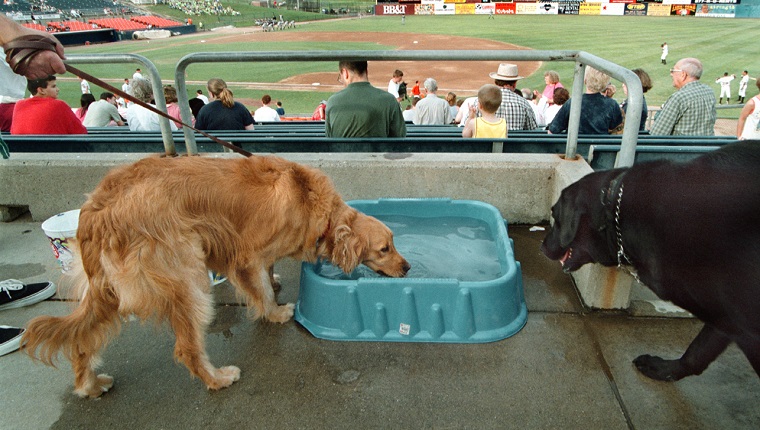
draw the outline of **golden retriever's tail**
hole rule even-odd
[[[98,267],[100,274],[96,274],[89,282],[81,269],[81,260],[74,266],[76,286],[80,293],[81,301],[78,307],[69,315],[61,317],[41,316],[30,321],[22,337],[21,344],[24,351],[34,359],[37,359],[53,367],[57,358],[61,353],[74,364],[75,372],[78,365],[90,368],[96,365],[98,351],[106,345],[108,341],[119,329],[118,309],[119,301],[107,284],[102,268]]]

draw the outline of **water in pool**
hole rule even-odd
[[[412,268],[406,277],[419,278],[449,278],[464,281],[485,281],[498,278],[502,273],[494,234],[487,223],[478,219],[466,217],[443,217],[425,218],[400,215],[376,216],[394,232],[394,242],[398,250],[409,262]],[[348,275],[329,263],[325,263],[319,268],[318,275],[331,279],[356,279],[364,277],[381,277],[364,265],[359,266],[352,274]]]

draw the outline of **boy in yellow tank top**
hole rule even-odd
[[[469,118],[462,132],[462,136],[466,138],[470,137],[481,138],[507,138],[507,124],[504,118],[497,118],[495,114],[501,104],[502,98],[501,90],[498,86],[491,84],[486,84],[479,89],[478,94],[478,101],[477,105],[471,105]],[[478,107],[482,116],[477,117]]]

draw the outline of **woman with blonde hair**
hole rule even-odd
[[[602,93],[610,83],[610,76],[590,66],[586,66],[584,81],[586,90],[582,97],[579,130],[579,134],[609,134],[613,131],[617,131],[624,121],[622,110],[615,100],[605,97]],[[569,123],[569,116],[572,100],[568,100],[559,110],[547,128],[550,134],[566,133]]]
[[[207,86],[211,101],[202,107],[196,120],[196,128],[203,130],[253,130],[253,117],[246,107],[240,103],[234,101],[233,95],[232,91],[228,89],[226,83],[221,79],[217,78],[213,78],[208,81]]]

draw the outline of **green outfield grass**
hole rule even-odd
[[[393,49],[392,39],[405,37],[409,33],[421,33],[459,35],[500,41],[536,49],[583,50],[629,68],[644,68],[654,80],[654,87],[646,96],[649,105],[660,105],[673,91],[668,69],[680,58],[692,56],[704,61],[705,70],[702,81],[718,90],[714,80],[724,72],[739,74],[746,68],[752,76],[760,75],[760,64],[747,35],[753,33],[760,21],[756,19],[724,19],[661,17],[560,16],[518,15],[514,16],[498,16],[493,21],[484,16],[407,16],[404,25],[398,16],[310,22],[288,32],[360,31],[389,33],[386,43],[295,43],[289,42],[267,43],[219,43],[214,40],[224,35],[207,32],[182,37],[182,46],[167,47],[177,41],[175,37],[164,41],[128,41],[103,45],[68,48],[67,53],[134,53],[146,56],[158,67],[163,79],[173,79],[173,71],[179,58],[190,52],[235,51],[339,50],[344,49],[360,50]],[[336,69],[334,64],[321,63],[224,64],[194,65],[189,68],[187,79],[203,81],[213,76],[220,76],[231,82],[276,82],[291,75]],[[288,113],[310,113],[315,105],[330,93],[263,90],[253,90],[240,86],[234,89],[236,97],[259,99],[265,92],[284,101]],[[543,63],[539,71],[519,82],[518,87],[543,88],[543,71],[557,70],[568,88],[572,82],[573,63]],[[131,76],[134,67],[128,65],[100,65],[82,67],[101,77],[116,79]],[[78,104],[78,87],[75,81],[61,81],[62,98],[73,105]],[[660,64],[660,46],[666,40],[671,48],[667,66]],[[487,77],[473,76],[473,89],[489,81]],[[442,46],[441,49],[477,49],[477,46]],[[752,84],[748,96],[756,94],[758,89]],[[623,91],[619,88],[616,99],[623,101]],[[736,94],[738,82],[732,88]]]

